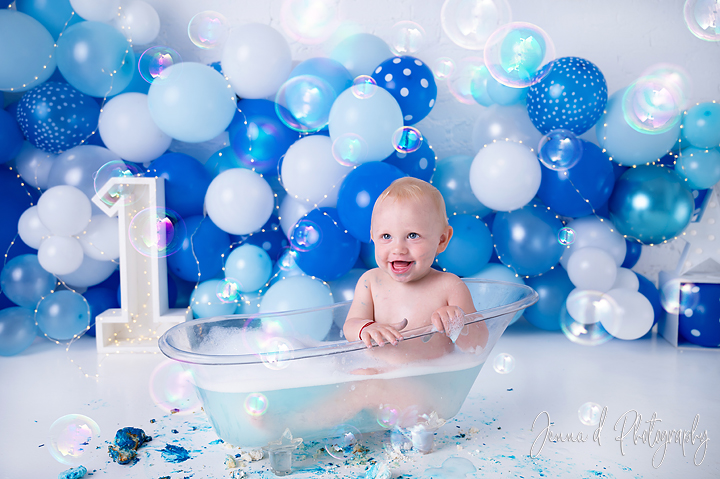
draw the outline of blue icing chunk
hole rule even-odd
[[[85,476],[87,472],[87,470],[84,466],[80,465],[80,466],[62,472],[58,475],[58,479],[79,479]]]
[[[168,462],[177,463],[183,462],[191,458],[188,451],[182,447],[168,444],[166,444],[165,448],[161,450],[161,454],[164,460]]]
[[[134,460],[137,453],[137,449],[147,442],[151,441],[152,437],[145,434],[142,429],[131,427],[126,427],[117,431],[114,441],[108,448],[110,456],[114,461],[120,464],[126,464]]]

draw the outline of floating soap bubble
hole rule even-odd
[[[413,127],[408,126],[404,126],[395,131],[392,137],[392,142],[394,147],[397,152],[406,154],[414,152],[418,150],[422,144],[423,138],[419,130]]]
[[[279,258],[277,264],[280,270],[285,271],[289,271],[294,269],[297,267],[296,263],[296,259],[297,253],[291,249],[288,248]]]
[[[170,47],[162,46],[153,46],[144,51],[140,56],[138,63],[139,72],[143,79],[149,83],[152,83],[157,80],[166,80],[170,77],[167,69],[171,66],[182,63],[179,53]],[[174,75],[180,74],[182,69],[175,68],[171,70]]]
[[[500,353],[494,358],[493,363],[493,367],[495,371],[501,374],[507,374],[513,371],[515,366],[515,360],[513,356],[507,353]]]
[[[401,21],[392,26],[390,36],[391,40],[389,45],[393,53],[399,56],[412,54],[423,48],[425,43],[426,32],[423,27],[416,23],[411,21]]]
[[[134,216],[130,223],[128,233],[131,244],[140,254],[150,257],[166,257],[178,251],[187,235],[185,223],[179,215],[173,211],[168,209],[157,207],[142,210]]]
[[[510,21],[511,17],[510,6],[506,0],[445,0],[441,10],[441,22],[443,29],[452,42],[463,48],[474,50],[482,50],[491,34],[502,25]]]
[[[203,49],[211,49],[223,44],[227,36],[228,30],[228,23],[225,17],[220,13],[213,11],[205,11],[197,14],[191,19],[188,25],[188,35],[193,44]]]
[[[455,65],[453,60],[447,57],[442,57],[435,60],[433,67],[433,71],[434,75],[437,80],[445,80],[451,77],[455,69]]]
[[[244,402],[244,409],[247,414],[254,417],[259,417],[266,413],[269,405],[267,397],[261,393],[250,393],[246,398]]]
[[[325,445],[325,449],[328,454],[333,457],[340,460],[346,460],[352,457],[354,453],[354,448],[362,441],[362,436],[359,430],[354,426],[347,424],[342,424],[335,427],[330,437],[326,439]]]
[[[281,370],[287,368],[290,364],[290,360],[294,359],[294,347],[287,339],[280,337],[272,337],[262,343],[262,347],[261,358],[264,365],[270,369],[275,370]]]
[[[684,17],[686,24],[691,32],[698,38],[708,41],[720,41],[720,3],[716,0],[686,0],[684,7]]]
[[[190,414],[200,409],[201,404],[194,389],[192,373],[184,369],[180,363],[170,360],[165,360],[154,369],[149,380],[149,390],[151,398],[156,405],[166,412],[181,415]]]
[[[377,90],[378,87],[376,82],[371,76],[367,75],[360,75],[355,78],[351,87],[351,90],[354,96],[360,99],[365,99],[373,96]]]
[[[92,418],[78,414],[68,414],[58,419],[51,425],[49,433],[49,451],[56,460],[67,465],[76,465],[88,460],[88,458],[100,443],[100,429],[98,425]]]
[[[617,314],[617,305],[612,298],[598,291],[582,290],[575,289],[569,294],[564,308],[561,313],[560,322],[561,329],[568,339],[578,344],[592,346],[602,344],[614,338],[602,325],[603,318],[608,318]]]
[[[317,44],[322,42],[335,32],[339,22],[337,2],[330,0],[284,0],[281,9],[281,26],[289,36],[300,43],[309,44]]]
[[[572,244],[575,240],[575,232],[572,228],[566,227],[562,227],[558,232],[558,242],[563,245],[567,246]]]
[[[298,75],[287,80],[279,89],[276,95],[275,106],[277,115],[284,124],[295,131],[304,132],[317,132],[328,124],[329,114],[333,103],[338,96],[330,84],[323,79],[313,75]]]
[[[514,22],[501,27],[490,36],[484,50],[484,58],[485,64],[493,78],[502,84],[510,87],[523,88],[537,83],[549,73],[555,56],[555,49],[552,41],[545,31],[533,24],[521,22]]]
[[[94,187],[95,193],[98,193],[109,180],[113,178],[130,178],[138,176],[139,172],[138,168],[132,165],[119,160],[114,160],[105,164],[93,174]],[[119,183],[109,189],[100,198],[106,205],[111,206],[117,203],[128,205],[132,204],[140,198],[133,185],[125,183]]]
[[[641,73],[640,77],[652,77],[659,78],[669,88],[675,92],[680,106],[683,110],[689,107],[689,99],[692,95],[692,83],[689,74],[685,69],[678,65],[667,63],[659,63],[651,66]]]
[[[333,141],[332,148],[332,152],[334,157],[337,162],[345,166],[356,166],[364,162],[368,155],[369,149],[366,141],[359,135],[352,133],[346,133],[341,135]]]
[[[642,133],[657,134],[666,132],[673,128],[681,119],[683,102],[685,103],[682,93],[674,83],[666,77],[652,75],[641,77],[630,85],[624,92],[622,102],[623,112],[626,122],[634,129]]]
[[[692,283],[687,283],[674,279],[664,283],[660,289],[660,297],[663,308],[670,314],[680,314],[684,313],[688,310],[692,311],[699,305],[699,287]]]
[[[544,166],[552,170],[561,171],[569,169],[576,165],[582,157],[583,149],[582,143],[571,130],[557,129],[549,132],[541,138],[538,147],[538,158]]]
[[[238,280],[231,278],[225,278],[217,283],[216,295],[221,302],[226,303],[237,303],[241,298],[240,284]]]
[[[482,74],[484,66],[484,60],[480,57],[466,57],[459,62],[453,74],[450,78],[448,85],[451,94],[460,102],[466,104],[475,104],[476,102],[473,96],[473,82],[478,76]]]
[[[296,224],[291,235],[290,242],[293,249],[297,251],[304,252],[310,251],[321,244],[323,237],[321,228],[314,222],[306,218],[301,218]]]
[[[383,404],[379,406],[377,413],[377,421],[380,426],[387,429],[391,429],[397,425],[400,413],[398,409],[391,405],[387,404]]]
[[[578,411],[578,415],[580,420],[584,425],[591,426],[597,425],[599,423],[602,409],[597,403],[591,402],[587,402],[580,406]]]

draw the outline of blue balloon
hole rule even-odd
[[[434,172],[437,158],[434,151],[425,138],[423,138],[421,145],[417,150],[409,153],[402,153],[395,151],[387,158],[382,161],[384,162],[393,165],[408,175],[425,181],[430,182]]]
[[[109,309],[115,309],[120,307],[116,292],[114,290],[107,288],[94,287],[88,289],[83,295],[88,304],[90,313],[90,327],[86,334],[95,338],[96,333],[95,326],[97,315],[101,314]]]
[[[692,308],[680,309],[679,314],[679,332],[689,342],[705,347],[718,348],[720,344],[720,308],[720,284],[710,283],[694,283],[691,291],[686,292],[681,287],[681,304],[691,303]]]
[[[56,55],[55,42],[52,36],[42,24],[27,14],[13,10],[0,10],[0,43],[3,47],[0,59],[0,90],[20,92],[30,89],[46,81],[52,75],[56,68]]]
[[[0,163],[4,163],[13,159],[17,156],[21,149],[23,144],[24,138],[16,119],[11,114],[4,110],[0,110]]]
[[[596,65],[585,59],[574,57],[565,57],[555,60],[549,73],[539,82],[529,87],[527,98],[527,107],[529,116],[533,124],[541,133],[546,134],[555,129],[567,129],[578,135],[587,131],[596,124],[603,113],[608,99],[607,85],[604,77]]]
[[[686,140],[693,146],[699,148],[714,148],[720,145],[720,104],[713,102],[705,102],[692,107],[686,113],[683,117],[682,126],[682,138]]]
[[[35,319],[41,332],[51,339],[62,341],[69,340],[84,334],[88,328],[90,319],[89,312],[89,305],[82,295],[69,290],[61,290],[46,296],[38,305],[35,315]]]
[[[219,298],[217,293],[220,286],[221,280],[214,279],[201,282],[193,292],[191,296],[190,303],[194,318],[203,318],[208,317],[230,315],[234,313],[239,303],[239,299],[231,301],[224,301]]]
[[[295,226],[291,235],[291,247],[295,252],[295,260],[299,268],[308,275],[317,277],[325,281],[330,281],[340,278],[352,269],[358,259],[360,251],[360,242],[352,235],[346,231],[347,228],[341,220],[338,210],[334,208],[321,208],[312,210],[299,220]],[[300,233],[299,229],[305,229],[306,234],[310,228],[313,234],[318,234],[319,241],[302,249],[298,249],[297,235]]]
[[[635,273],[639,281],[639,287],[638,291],[646,297],[650,302],[653,308],[654,314],[654,325],[662,318],[664,311],[662,306],[660,293],[654,283],[644,276],[636,272]]]
[[[97,129],[100,112],[100,107],[95,99],[77,90],[67,83],[53,82],[47,82],[25,93],[19,103],[17,113],[18,123],[28,141],[38,148],[48,152],[59,153],[82,144],[87,144],[88,140]]]
[[[447,216],[450,217],[455,214],[469,214],[484,217],[492,211],[478,200],[472,191],[469,178],[470,167],[474,158],[466,155],[454,155],[437,161],[431,183],[439,190],[445,201]]]
[[[341,41],[331,52],[330,57],[343,65],[350,73],[353,78],[362,75],[370,75],[376,67],[389,57],[390,59],[393,55],[388,45],[380,38],[374,35],[365,33],[359,33],[348,37]]]
[[[370,241],[371,216],[375,202],[382,192],[395,180],[405,176],[403,172],[391,164],[383,162],[369,162],[360,165],[351,171],[343,181],[338,194],[337,209],[341,222],[354,237],[361,241],[366,243]]]
[[[182,218],[203,214],[204,198],[212,179],[207,171],[199,161],[187,154],[171,152],[163,155],[152,162],[145,173],[144,177],[162,177],[165,181],[165,206],[179,214]]]
[[[487,94],[492,101],[492,102],[502,106],[507,106],[522,102],[527,97],[528,88],[517,88],[507,86],[499,82],[490,74],[486,84]],[[473,91],[473,97],[477,96]]]
[[[470,86],[470,90],[474,100],[479,104],[486,107],[494,104],[495,100],[489,96],[488,83],[493,82],[500,83],[494,79],[485,65],[482,65],[473,73]]]
[[[449,217],[449,223],[453,230],[453,235],[445,251],[439,254],[436,259],[436,263],[443,269],[460,276],[470,276],[481,270],[488,262],[493,251],[493,239],[489,229],[483,220],[471,215],[457,215]]]
[[[140,64],[140,55],[136,59],[136,64],[130,81],[127,86],[123,89],[121,93],[138,92],[136,93],[148,94],[150,87],[151,83],[146,80],[140,72],[144,71]]]
[[[621,267],[629,269],[635,266],[640,257],[642,250],[642,244],[635,241],[630,241],[626,240],[626,254],[623,262],[621,265]]]
[[[528,278],[525,281],[527,285],[531,287],[538,293],[539,297],[538,302],[524,311],[525,318],[532,324],[541,329],[551,331],[557,331],[561,329],[560,320],[563,314],[567,314],[565,307],[565,302],[569,294],[575,287],[564,268],[557,267],[539,276]]]
[[[167,257],[168,270],[183,280],[194,282],[203,281],[213,278],[222,271],[223,263],[223,255],[229,250],[230,244],[229,235],[214,224],[209,217],[191,216],[184,219],[187,232],[187,237],[183,241],[178,251]]]
[[[205,162],[204,166],[212,178],[216,177],[219,174],[229,169],[236,168],[240,168],[244,167],[235,153],[232,147],[226,147],[217,151]]]
[[[233,280],[237,282],[239,290],[244,293],[248,293],[256,291],[262,288],[269,281],[272,271],[272,260],[265,250],[261,247],[246,243],[235,248],[231,252],[227,257],[225,264],[225,277]]]
[[[694,208],[693,195],[684,182],[675,171],[666,168],[654,166],[639,166],[630,169],[622,175],[616,184],[609,201],[610,218],[620,234],[645,244],[654,245],[674,238],[682,232],[690,222]]]
[[[521,208],[510,212],[497,212],[492,225],[493,240],[500,260],[517,273],[524,276],[533,276],[545,273],[558,263],[565,249],[558,241],[558,231],[564,227],[555,212],[544,206],[531,203]]]
[[[289,246],[288,240],[285,234],[279,229],[272,229],[251,234],[244,240],[246,244],[249,244],[257,246],[263,249],[269,256],[273,263],[277,262],[280,257]]]
[[[0,356],[13,356],[27,349],[34,341],[37,335],[37,328],[35,322],[33,310],[19,307],[10,307],[0,311]]]
[[[52,292],[57,284],[56,277],[41,267],[36,254],[25,254],[15,257],[6,263],[0,274],[0,286],[7,297],[19,306],[34,309],[40,300]]]
[[[472,275],[471,278],[484,279],[522,284],[525,284],[524,280],[516,275],[511,269],[504,265],[493,263],[489,263],[478,272]],[[513,318],[510,323],[511,324],[515,323],[523,314],[523,311],[518,311]]]
[[[68,27],[84,20],[78,15],[73,13],[73,9],[69,0],[55,0],[51,1],[43,0],[15,0],[16,9],[34,18],[42,24],[55,39]]]
[[[682,151],[676,162],[675,170],[688,184],[689,188],[697,190],[710,188],[720,181],[720,149],[716,148],[710,149],[703,149],[691,147]]]
[[[390,92],[400,106],[405,125],[412,125],[424,119],[431,112],[437,97],[437,86],[431,69],[417,58],[410,56],[398,56],[383,61],[373,72],[372,77],[378,85]]]
[[[335,60],[329,58],[319,57],[314,57],[299,63],[291,72],[288,79],[298,76],[305,75],[311,75],[325,80],[334,90],[336,96],[346,89],[353,85],[353,79],[350,73],[342,64]]]
[[[546,205],[561,215],[571,217],[579,217],[589,215],[606,203],[612,192],[615,182],[613,168],[606,154],[597,146],[585,140],[580,140],[583,147],[582,155],[578,163],[566,170],[554,170],[542,165],[542,179],[537,195]]]
[[[361,245],[360,258],[367,269],[377,268],[378,266],[375,256],[375,248],[374,243],[375,242],[371,241],[367,243],[362,242]]]

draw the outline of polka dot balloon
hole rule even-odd
[[[718,319],[720,315],[720,284],[708,283],[683,283],[680,287],[679,306],[678,310],[679,320],[679,332],[688,342],[706,347],[720,347],[720,323]]]
[[[527,107],[529,116],[534,126],[544,134],[556,129],[566,129],[578,136],[590,129],[599,119],[606,105],[608,96],[605,78],[598,68],[592,63],[584,59],[575,57],[563,57],[555,61],[549,74],[539,82],[529,87],[527,98]]]
[[[379,86],[389,91],[398,103],[402,112],[405,125],[411,125],[420,121],[428,115],[434,106],[437,96],[437,88],[432,70],[420,60],[411,56],[402,56],[389,59],[380,64],[373,73],[372,77]]]

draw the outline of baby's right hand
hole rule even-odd
[[[404,319],[391,325],[375,322],[373,322],[363,328],[361,333],[360,338],[367,347],[371,349],[372,345],[371,340],[374,340],[381,348],[386,342],[390,344],[396,345],[398,341],[403,339],[403,337],[398,330],[401,330],[407,326],[407,319]]]

